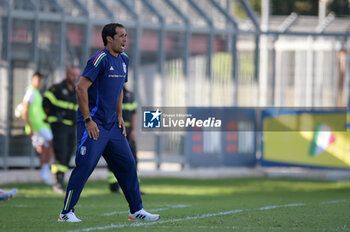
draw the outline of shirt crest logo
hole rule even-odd
[[[124,72],[125,74],[127,72],[126,68],[126,65],[123,61],[123,65],[122,63]]]
[[[80,153],[83,157],[86,153],[86,147],[84,146],[82,146],[80,150]]]
[[[114,69],[112,65],[109,70],[112,71],[114,71]]]

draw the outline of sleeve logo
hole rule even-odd
[[[125,63],[123,61],[123,65],[122,63],[124,73],[128,72],[127,71],[127,68]]]

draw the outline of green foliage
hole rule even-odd
[[[329,5],[329,10],[334,12],[337,16],[349,16],[350,14],[350,4],[348,0],[333,0]]]
[[[234,4],[232,4],[232,10],[234,14],[235,17],[240,18],[246,18],[247,16],[243,7],[239,1],[233,1]],[[261,0],[249,0],[249,2],[254,11],[259,15],[261,11]]]
[[[297,13],[299,15],[314,15],[314,16],[318,15],[318,1],[312,0],[271,0],[271,14],[274,15],[288,15],[293,12]]]
[[[254,10],[257,14],[260,14],[261,10],[261,2],[263,1],[259,0],[249,0],[249,2]]]
[[[63,205],[64,196],[52,193],[49,187],[39,184],[21,184],[2,186],[5,190],[17,186],[19,190],[15,198],[5,202],[0,202],[0,231],[12,232],[33,231],[135,231],[139,232],[176,231],[187,232],[212,231],[216,232],[231,231],[349,231],[350,225],[350,182],[332,182],[279,179],[251,178],[243,179],[223,179],[209,180],[187,179],[155,178],[149,179],[142,179],[142,190],[149,194],[143,196],[144,205],[146,209],[152,209],[161,214],[161,220],[155,223],[149,222],[141,223],[127,221],[127,214],[128,206],[122,194],[113,194],[108,191],[108,181],[88,182],[76,207],[76,213],[84,222],[73,224],[65,223],[57,223],[58,214]],[[292,204],[301,204],[284,207],[280,205]],[[104,213],[120,212],[107,216]],[[276,206],[270,208],[265,206]]]

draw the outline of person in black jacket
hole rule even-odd
[[[61,82],[50,87],[44,94],[43,106],[48,116],[48,121],[53,132],[53,140],[55,155],[55,163],[51,165],[51,170],[55,177],[55,182],[53,186],[53,192],[64,193],[65,191],[64,180],[64,176],[69,167],[69,163],[75,147],[76,112],[78,107],[75,89],[75,84],[79,77],[79,68],[74,66],[66,66],[66,78]]]

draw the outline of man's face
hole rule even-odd
[[[34,76],[33,76],[32,80],[32,84],[35,88],[40,89],[43,87],[44,83],[44,78],[40,78],[40,77],[36,75]]]
[[[68,67],[66,71],[66,78],[69,83],[73,85],[76,83],[79,77],[79,68],[77,67]]]
[[[116,33],[118,33],[114,35],[111,45],[111,48],[115,51],[113,52],[121,53],[125,51],[127,39],[127,33],[125,29],[125,28],[120,27],[116,27]]]

